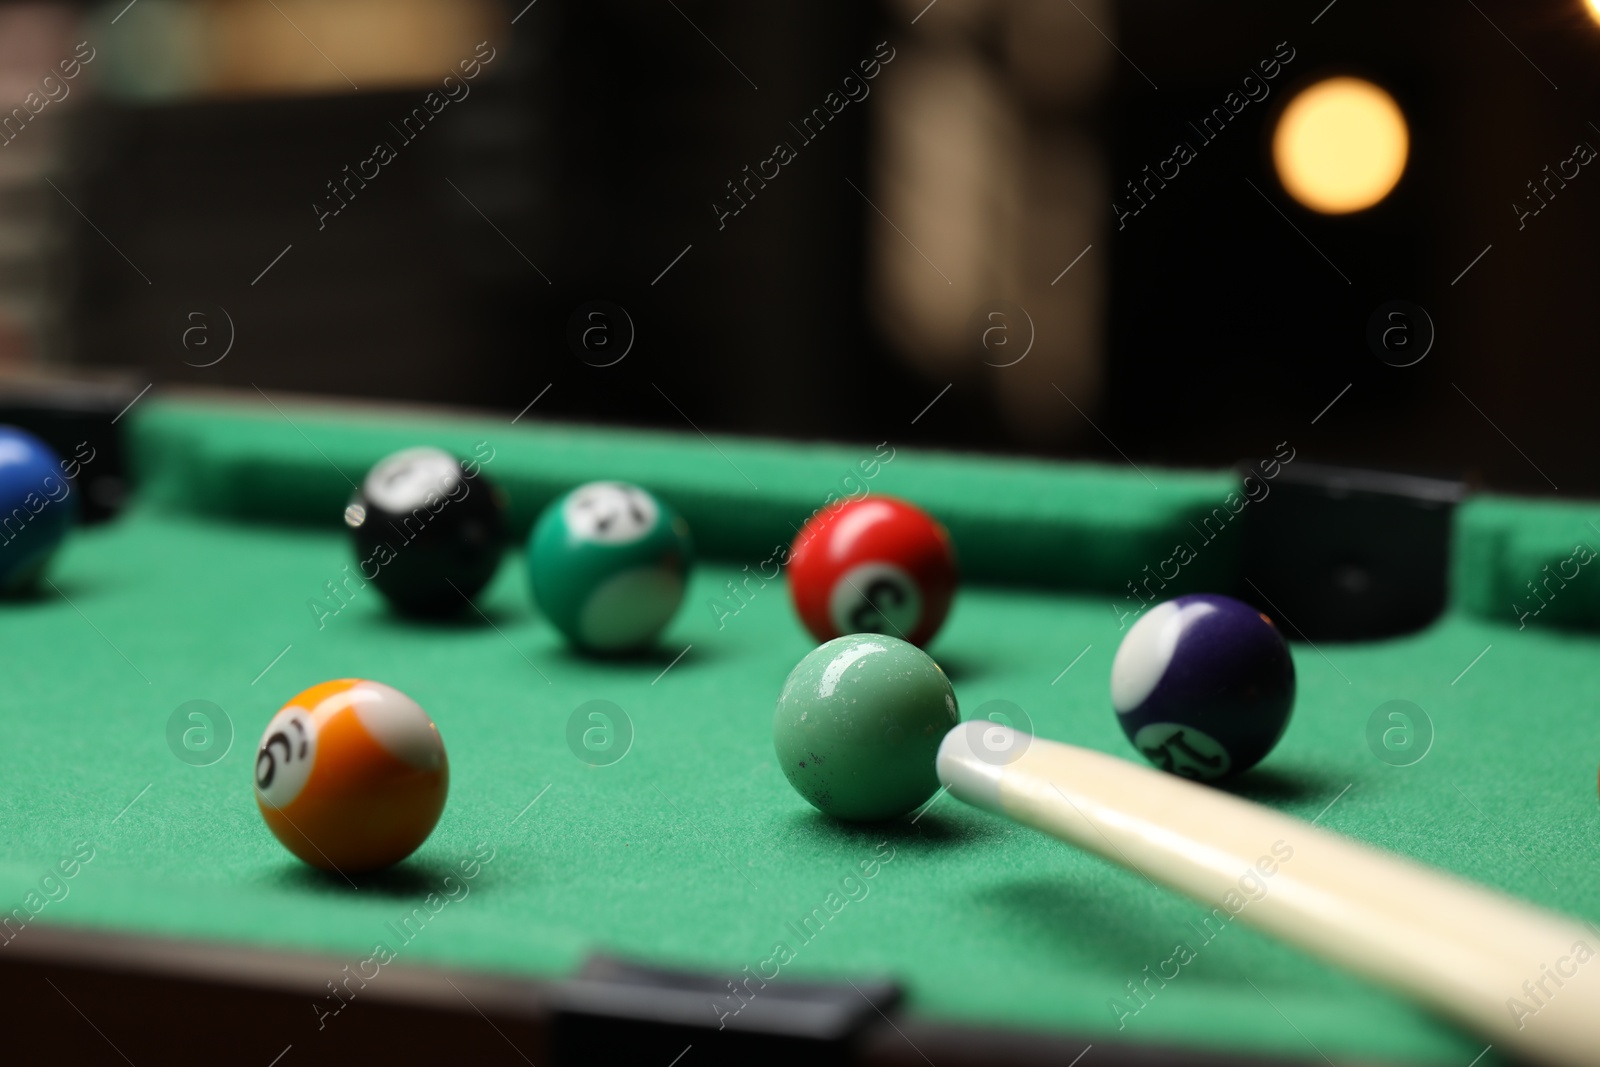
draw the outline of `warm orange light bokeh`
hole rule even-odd
[[[1292,98],[1281,116],[1273,136],[1273,157],[1279,178],[1288,193],[1307,208],[1327,214],[1342,214],[1367,209],[1382,200],[1395,186],[1404,171],[1409,151],[1409,132],[1402,111],[1391,96],[1375,84],[1355,77],[1335,77],[1316,83]]]

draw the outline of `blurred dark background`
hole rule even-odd
[[[14,380],[56,376],[438,403],[544,418],[933,446],[1136,463],[1218,466],[1289,445],[1314,460],[1456,476],[1503,490],[1597,494],[1595,394],[1600,178],[1574,148],[1600,145],[1596,88],[1600,27],[1584,0],[1305,3],[1075,0],[767,0],[117,0],[98,5],[0,4],[0,373]],[[1273,148],[1282,117],[1300,91],[1349,75],[1378,87],[1403,115],[1403,169],[1362,209],[1327,214],[1297,200]],[[1182,140],[1194,157],[1153,180]],[[1358,128],[1339,160],[1375,150]]]

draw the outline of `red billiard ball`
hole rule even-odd
[[[819,643],[852,633],[875,632],[899,637],[920,646],[931,640],[946,618],[958,581],[952,542],[946,529],[924,511],[904,501],[885,497],[869,497],[817,513],[799,533],[789,557],[789,588],[801,620]]]

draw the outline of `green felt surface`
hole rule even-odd
[[[350,559],[336,528],[240,521],[273,513],[263,498],[230,490],[203,515],[167,466],[225,487],[228,468],[292,512],[304,495],[338,511],[348,487],[317,472],[317,447],[352,472],[392,445],[456,439],[391,423],[366,432],[296,412],[288,437],[257,417],[154,407],[138,428],[149,492],[134,514],[76,535],[51,571],[59,591],[0,607],[9,760],[0,797],[0,909],[16,908],[77,840],[93,841],[96,855],[33,920],[317,950],[357,965],[382,941],[403,960],[558,976],[595,950],[739,975],[789,945],[785,976],[890,974],[908,984],[911,1011],[945,1019],[1330,1058],[1467,1064],[1483,1044],[1384,993],[1233,922],[1207,943],[1195,930],[1208,911],[1103,861],[945,798],[916,824],[864,829],[828,821],[789,788],[771,750],[772,707],[786,675],[811,647],[779,580],[754,590],[737,615],[719,617],[707,606],[791,507],[809,511],[848,452],[719,441],[731,464],[699,438],[593,438],[561,455],[559,430],[505,428],[495,446],[552,483],[602,475],[669,480],[701,543],[722,544],[735,561],[704,563],[658,651],[641,659],[600,664],[571,655],[529,605],[521,560],[514,553],[481,601],[486,618],[426,627],[394,621],[369,586],[320,626],[308,604]],[[1374,644],[1294,646],[1301,696],[1283,744],[1237,788],[1272,806],[1585,919],[1600,919],[1595,763],[1600,747],[1595,637],[1457,612],[1418,636]],[[352,674],[386,681],[415,697],[437,719],[452,762],[452,795],[436,834],[400,869],[352,886],[291,859],[261,823],[249,782],[254,743],[275,709],[305,685]],[[1019,704],[1039,733],[1133,758],[1108,706],[1107,675],[1119,636],[1107,593],[970,583],[931,651],[949,674],[965,715],[994,698]],[[1006,505],[1066,523],[1039,522],[1039,543],[1080,535],[1082,513],[1153,529],[1174,516],[1168,494],[1198,499],[1227,479],[1153,472],[1155,492],[1137,476],[901,453],[872,486],[909,495],[920,484],[950,494],[960,471],[996,502],[1031,484],[1037,496]],[[1420,704],[1438,731],[1427,757],[1405,769],[1379,762],[1364,741],[1368,715],[1391,698]],[[215,701],[235,725],[233,749],[215,766],[189,767],[167,750],[166,720],[192,699]],[[599,698],[621,706],[636,732],[627,757],[592,768],[567,749],[566,722],[576,707]],[[392,929],[483,842],[495,858],[407,942]],[[1108,1004],[1182,941],[1197,957],[1120,1028]],[[499,467],[524,519],[545,483],[509,462]],[[876,858],[875,876],[831,917],[828,896]],[[957,535],[969,570],[1017,578],[1015,561],[989,563]],[[983,525],[952,495],[936,495],[953,530],[969,519],[981,545]],[[717,495],[753,503],[720,534]],[[806,941],[790,927],[819,907],[826,919]],[[1062,498],[1063,492],[1113,482],[1103,499]]]
[[[1496,621],[1508,621],[1520,629],[1529,627],[1600,628],[1600,578],[1595,575],[1596,552],[1600,549],[1600,503],[1592,501],[1559,502],[1486,497],[1467,502],[1457,511],[1452,584],[1460,609]]]

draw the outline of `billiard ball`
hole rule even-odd
[[[441,815],[448,787],[448,765],[441,736],[427,713],[408,696],[380,682],[342,678],[312,687],[295,696],[271,719],[262,737],[255,763],[255,799],[271,832],[291,853],[312,866],[347,874],[380,869],[406,858],[428,837]]]
[[[43,441],[18,427],[0,426],[0,594],[9,595],[29,592],[41,576],[49,560],[65,538],[76,515],[77,502],[57,454]]]
[[[686,521],[658,498],[642,488],[622,482],[604,481],[581,485],[546,507],[535,524],[528,543],[528,568],[535,604],[576,648],[601,654],[637,651],[651,644],[674,616],[684,596],[693,549]]]
[[[919,508],[898,499],[871,496],[817,513],[800,531],[789,556],[789,586],[794,605],[804,625],[819,642],[847,634],[867,632],[892,634],[919,646],[931,641],[946,618],[958,581],[951,539],[944,527]]]
[[[1221,595],[1198,594],[1179,597],[1151,608],[1127,631],[1116,654],[1111,671],[1111,698],[1121,726],[1136,748],[1156,766],[1191,779],[1211,780],[1243,772],[1265,758],[1287,728],[1295,694],[1295,671],[1288,644],[1271,620],[1246,603]]]
[[[392,454],[373,466],[344,512],[344,520],[352,535],[361,577],[373,583],[394,608],[409,615],[439,616],[457,613],[490,581],[499,566],[504,548],[504,506],[499,493],[475,463],[467,465],[437,447],[414,447]]]
[[[856,634],[829,640],[804,657],[787,678],[777,703],[774,719],[774,742],[779,766],[797,792],[814,807],[836,818],[860,821],[888,820],[915,810],[938,789],[934,760],[943,737],[960,720],[956,698],[944,672],[927,654],[906,641],[888,635]]]

